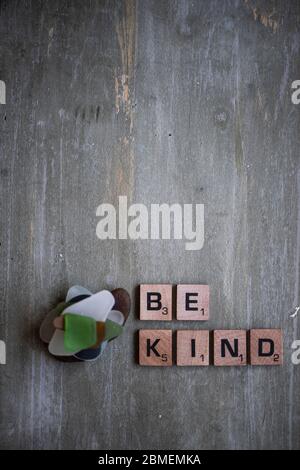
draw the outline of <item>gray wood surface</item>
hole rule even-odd
[[[300,10],[299,1],[135,0],[120,1],[0,0],[0,78],[7,83],[7,104],[0,106],[1,135],[0,174],[1,207],[0,338],[7,343],[7,364],[0,367],[1,399],[0,448],[103,449],[237,449],[300,448],[300,368],[291,364],[291,342],[299,337],[298,320],[288,318],[292,308],[299,304],[300,223],[299,108],[291,102],[291,82],[299,78]],[[136,307],[122,337],[113,343],[99,362],[91,364],[65,364],[50,357],[38,338],[38,328],[47,311],[64,296],[68,287],[76,282],[94,290],[124,286],[134,295],[136,286],[144,282],[196,283],[200,281],[211,285],[211,318],[206,328],[283,327],[286,362],[283,367],[205,368],[141,368],[135,362],[137,329],[144,327],[161,327],[159,323],[138,322]],[[96,207],[103,202],[117,203],[119,195],[128,195],[129,201],[144,203],[205,203],[205,244],[201,251],[187,252],[182,241],[100,241],[96,236]],[[174,321],[168,325],[175,330],[188,325]]]

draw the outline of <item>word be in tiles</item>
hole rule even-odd
[[[173,309],[172,294],[173,288],[171,284],[142,284],[140,287],[140,320],[149,320],[168,321],[172,320],[172,313]],[[176,316],[178,320],[191,320],[204,321],[209,319],[209,286],[200,284],[195,285],[185,284],[177,285],[176,300]]]
[[[218,366],[245,366],[246,364],[267,366],[268,365],[281,365],[283,360],[282,329],[252,329],[249,333],[245,330],[215,330],[211,332],[208,330],[178,330],[176,336],[176,364],[179,366],[207,366],[211,364]],[[173,365],[173,335],[172,330],[163,329],[149,330],[144,329],[139,331],[139,364],[146,366],[169,366]],[[210,357],[210,350],[213,350],[213,357]]]

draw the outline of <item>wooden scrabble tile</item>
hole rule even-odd
[[[246,347],[247,339],[247,334],[246,330],[214,330],[214,366],[241,366],[246,365],[247,361],[247,345]]]
[[[250,363],[253,365],[283,365],[283,351],[282,330],[278,329],[251,329],[250,332]]]
[[[176,318],[179,320],[192,320],[203,321],[209,319],[209,285],[192,285],[182,284],[177,286],[177,299]]]
[[[172,320],[172,285],[164,284],[141,284],[140,287],[140,320],[163,320],[168,321]]]
[[[139,364],[146,366],[172,366],[172,330],[139,330]]]
[[[209,366],[209,330],[178,330],[177,333],[177,366]]]

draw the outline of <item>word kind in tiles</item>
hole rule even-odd
[[[139,364],[145,366],[171,366],[176,361],[177,366],[208,366],[212,364],[216,366],[244,366],[248,364],[255,365],[281,365],[283,361],[283,350],[282,331],[278,329],[253,329],[249,331],[245,329],[217,330],[212,331],[192,328],[175,331],[168,329],[139,329]],[[209,286],[201,284],[195,285],[183,284],[177,286],[176,296],[173,296],[173,286],[169,284],[142,284],[140,288],[140,320],[153,321],[173,321],[173,304],[176,305],[176,320],[207,321],[209,317]],[[177,298],[173,302],[173,297]]]

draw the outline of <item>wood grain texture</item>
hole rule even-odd
[[[213,362],[215,366],[245,366],[247,363],[247,330],[216,330],[213,332],[214,342],[214,355]]]
[[[191,330],[179,330],[177,332],[176,355],[177,359],[176,364],[179,366],[208,366],[210,361],[209,362],[210,342],[210,334],[209,330],[197,330],[199,331]]]
[[[283,344],[282,331],[279,329],[252,329],[250,332],[250,359],[251,365],[283,365]],[[258,343],[261,341],[261,344]]]
[[[0,0],[0,70],[7,89],[6,105],[0,105],[0,232],[0,338],[7,343],[7,365],[0,367],[0,444],[1,448],[102,449],[237,449],[300,448],[300,368],[290,363],[291,343],[300,336],[298,316],[291,320],[290,313],[299,303],[300,221],[299,108],[291,103],[291,82],[300,78],[299,31],[300,5],[296,0],[179,1],[139,0],[50,1]],[[135,298],[135,286],[144,283],[171,283],[207,283],[211,288],[209,329],[235,328],[283,328],[285,359],[284,367],[182,368],[139,367],[136,360],[136,331],[146,326],[138,319],[138,308],[129,318],[123,335],[108,346],[100,361],[93,364],[59,362],[49,356],[37,333],[45,314],[64,297],[70,284],[81,284],[95,292],[103,288],[126,287]],[[203,203],[205,207],[205,239],[202,251],[187,252],[182,240],[98,240],[96,236],[96,209],[102,201],[116,205],[120,194],[137,203]],[[186,328],[186,323],[176,322],[176,329]],[[152,322],[151,328],[159,328],[162,322]]]
[[[184,320],[207,321],[209,318],[209,286],[205,285],[182,285],[177,285],[176,310],[176,318],[179,320]]]
[[[172,284],[143,284],[139,286],[140,294],[140,319],[144,320],[169,321],[172,320]]]
[[[146,329],[139,331],[139,364],[143,366],[156,366],[163,367],[172,365],[172,352],[173,348],[172,343],[172,330],[163,329],[155,330]]]

